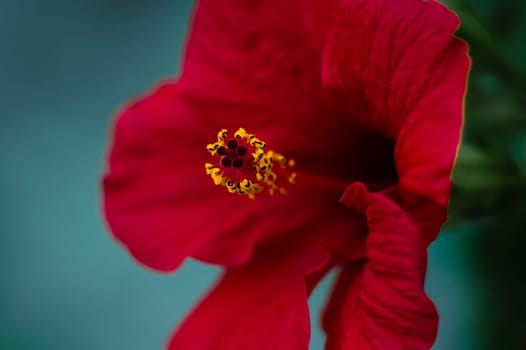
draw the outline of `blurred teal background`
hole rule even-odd
[[[110,237],[100,215],[99,182],[103,169],[111,119],[118,107],[162,79],[177,74],[192,5],[192,1],[100,0],[0,0],[0,349],[24,350],[35,349],[72,350],[161,349],[176,324],[208,288],[218,273],[216,268],[189,261],[176,275],[160,275],[138,266]],[[485,242],[480,239],[484,226],[463,225],[461,229],[444,232],[430,248],[427,288],[441,315],[438,339],[434,349],[447,350],[488,348],[486,326],[495,313],[488,311],[488,301],[494,302],[493,309],[506,297],[493,291],[498,288],[498,278],[488,280],[479,263]],[[483,61],[488,57],[490,67],[508,66],[493,73],[498,77],[507,74],[509,67],[519,66],[526,51],[517,40],[524,38],[525,30],[497,33],[503,37],[510,37],[509,42],[497,41],[509,54],[511,63],[498,61],[500,51],[489,53],[482,48],[496,48],[480,38],[485,29],[476,20],[478,15],[491,19],[498,7],[512,2],[480,1],[449,2],[476,22],[464,34],[483,41],[472,51]],[[312,349],[322,349],[323,336],[318,327],[318,315],[330,283],[330,277],[316,291],[311,301],[313,326]],[[476,55],[473,82],[501,85],[478,64]],[[475,106],[486,90],[476,88],[475,96],[470,95],[470,104]],[[507,81],[512,95],[523,82]],[[504,108],[512,105],[509,94],[495,88],[504,95]],[[517,18],[524,10],[524,6],[510,12]],[[460,200],[459,208],[471,207]],[[509,19],[505,15],[495,25]],[[497,268],[491,276],[500,276]],[[513,51],[509,44],[522,49]]]

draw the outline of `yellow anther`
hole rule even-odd
[[[255,150],[252,155],[253,155],[253,159],[255,163],[262,159],[262,158],[264,155],[264,151],[261,149],[255,149]]]
[[[259,149],[264,149],[266,148],[266,144],[263,142],[255,138],[254,138],[248,143],[253,146]]]
[[[296,179],[297,175],[296,173],[292,173],[288,178],[288,182],[292,184],[295,184],[296,183]]]
[[[240,184],[241,188],[245,190],[249,190],[251,186],[251,182],[247,179],[245,179],[240,182]]]
[[[234,137],[239,138],[245,138],[247,137],[247,133],[245,129],[244,128],[240,128],[234,133]]]
[[[214,165],[210,163],[207,163],[205,164],[206,174],[209,175],[212,173],[213,169],[215,169]]]
[[[217,150],[222,146],[219,142],[215,142],[217,143],[209,144],[207,145],[207,149],[213,156],[217,155]]]
[[[224,143],[224,142],[226,138],[227,133],[227,129],[222,129],[217,135],[217,139],[219,143]]]

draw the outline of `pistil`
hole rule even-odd
[[[286,195],[286,189],[278,179],[278,175],[285,175],[285,181],[291,184],[295,183],[296,174],[290,170],[294,165],[294,160],[288,160],[281,154],[272,150],[267,150],[266,143],[262,141],[252,134],[247,133],[245,129],[239,128],[232,138],[228,138],[227,129],[222,129],[217,136],[217,142],[207,145],[207,149],[213,157],[219,157],[218,163],[205,163],[206,173],[211,177],[216,185],[223,186],[231,193],[246,195],[253,200],[256,194],[267,190],[271,196],[278,192]]]

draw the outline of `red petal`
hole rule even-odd
[[[421,99],[431,94],[435,97],[435,105],[445,102],[456,101],[455,105],[450,107],[449,111],[454,113],[453,118],[459,119],[460,115],[467,67],[466,45],[452,36],[459,24],[458,18],[443,5],[435,1],[407,0],[394,1],[390,0],[345,0],[340,7],[338,18],[329,38],[324,57],[323,76],[325,84],[344,93],[347,103],[354,107],[350,113],[362,123],[395,139],[414,111],[418,110]],[[450,95],[437,94],[436,90],[445,90],[455,85],[452,81],[459,84]],[[447,114],[441,118],[451,118]]]
[[[162,271],[174,270],[186,256],[192,256],[205,261],[225,265],[236,265],[248,260],[255,245],[263,239],[308,227],[323,217],[328,221],[343,215],[344,210],[339,209],[331,194],[307,190],[294,185],[289,188],[289,195],[271,197],[263,195],[254,200],[230,194],[223,188],[216,187],[204,171],[204,163],[209,160],[205,145],[215,138],[216,130],[209,127],[208,122],[195,108],[181,98],[176,84],[170,83],[161,86],[158,90],[125,109],[117,121],[107,176],[104,180],[104,203],[107,219],[114,234],[140,262]]]
[[[317,245],[303,239],[292,242],[277,241],[272,244],[260,247],[251,262],[242,267],[229,270],[214,289],[188,317],[171,339],[168,349],[179,350],[249,349],[254,350],[272,349],[303,350],[308,349],[310,328],[306,288],[304,278],[307,274],[323,268],[328,260],[327,254]]]
[[[320,87],[320,69],[321,55],[326,35],[332,23],[334,1],[292,0],[279,2],[272,0],[201,0],[197,7],[187,47],[180,83],[182,91],[196,101],[211,107],[249,108],[253,113],[246,115],[247,119],[259,119],[270,111],[278,113],[282,116],[308,112],[313,102],[308,99],[317,95]],[[310,102],[310,106],[305,105],[306,101]]]
[[[342,116],[341,106],[322,86],[321,77],[322,55],[328,33],[334,22],[336,1],[298,0],[277,1],[271,0],[246,1],[242,0],[200,0],[191,30],[181,77],[179,83],[183,97],[198,107],[213,129],[233,129],[242,126],[265,141],[274,149],[295,160],[302,171],[324,176],[333,176],[342,179],[363,179],[371,173],[385,175],[385,159],[392,159],[392,147],[371,132],[358,127]]]
[[[459,141],[462,123],[463,103],[466,85],[466,78],[470,63],[467,54],[467,45],[452,35],[459,26],[458,17],[437,1],[405,0],[396,1],[384,0],[347,0],[342,4],[325,52],[323,77],[326,85],[341,93],[349,109],[350,117],[362,124],[387,136],[396,141],[395,158],[404,208],[412,213],[424,204],[430,207],[417,214],[424,220],[439,222],[443,220],[451,185],[450,176]],[[429,219],[436,206],[443,207],[437,218]],[[437,232],[435,224],[435,230],[426,234],[426,241],[433,239]]]
[[[178,145],[191,145],[196,148],[199,142],[198,123],[195,112],[179,100],[176,84],[167,83],[150,95],[124,109],[116,122],[113,143],[109,160],[109,168],[103,182],[104,196],[104,207],[108,222],[117,239],[127,245],[133,255],[141,262],[159,270],[170,270],[180,263],[183,257],[199,243],[197,238],[190,238],[192,231],[198,230],[200,225],[199,212],[192,206],[185,206],[198,184],[204,183],[205,177],[197,171],[202,169],[184,166],[196,154],[183,149]]]
[[[412,223],[410,217],[393,201],[381,194],[368,193],[363,185],[357,184],[350,186],[342,198],[342,202],[367,216],[369,229],[366,245],[366,260],[360,265],[350,265],[343,270],[325,316],[324,327],[328,335],[327,349],[430,349],[436,337],[438,317],[434,306],[423,290],[423,284],[426,262],[426,246],[418,227]]]

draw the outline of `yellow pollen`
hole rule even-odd
[[[247,196],[254,200],[256,194],[267,190],[271,197],[277,192],[284,195],[288,192],[278,181],[278,175],[285,176],[287,182],[292,184],[296,183],[296,173],[291,172],[290,168],[294,167],[295,161],[291,159],[289,160],[281,154],[267,148],[266,144],[254,135],[247,133],[245,129],[239,128],[234,134],[233,138],[228,138],[228,133],[226,129],[219,130],[216,143],[208,144],[206,148],[212,156],[220,158],[218,163],[205,163],[206,174],[211,177],[215,185],[224,186],[231,193]]]

